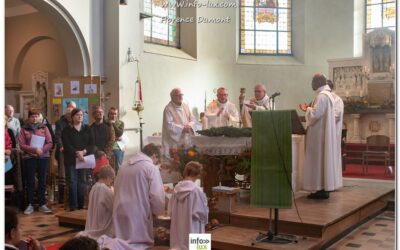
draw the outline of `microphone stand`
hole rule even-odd
[[[275,96],[271,97],[270,100],[271,110],[276,110],[275,101]]]

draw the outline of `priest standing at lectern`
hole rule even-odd
[[[228,92],[226,88],[220,87],[217,91],[217,100],[213,100],[207,107],[205,115],[205,120],[203,120],[203,129],[207,128],[216,127],[232,126],[237,127],[239,122],[239,114],[237,109],[235,105],[228,100]]]
[[[310,107],[305,103],[300,105],[301,109],[306,112],[305,116],[307,129],[306,140],[306,144],[304,168],[304,189],[313,192],[307,197],[311,199],[329,199],[329,192],[342,187],[337,184],[336,178],[339,173],[336,168],[338,160],[337,148],[336,128],[334,106],[334,98],[328,85],[326,77],[321,74],[315,74],[312,80],[312,89],[316,92],[316,96]]]
[[[163,150],[164,155],[169,156],[169,152],[170,148],[179,146],[179,145],[184,143],[185,136],[188,136],[194,132],[193,126],[195,125],[195,119],[190,110],[189,106],[185,103],[183,103],[183,94],[179,88],[174,88],[170,93],[171,101],[167,105],[164,110],[163,115],[162,144]]]
[[[251,114],[249,114],[253,111],[260,110],[270,110],[270,105],[269,98],[267,94],[265,85],[261,84],[257,84],[254,89],[254,98],[252,98],[248,101],[244,101],[243,104],[241,111],[241,115],[243,127],[252,127],[252,123]]]

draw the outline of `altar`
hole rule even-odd
[[[208,156],[204,169],[208,174],[202,181],[205,193],[210,196],[212,186],[220,185],[221,180],[218,173],[225,166],[222,166],[223,162],[221,157],[228,156],[237,156],[247,149],[251,148],[251,137],[237,137],[237,138],[221,136],[216,137],[202,136],[191,136],[189,140],[191,145],[195,146],[198,151],[202,154]],[[293,191],[298,191],[303,189],[303,171],[304,163],[305,145],[304,143],[305,139],[304,135],[298,135],[292,134],[292,183]],[[161,136],[148,136],[145,140],[145,144],[149,143],[153,143],[157,145],[161,145]]]

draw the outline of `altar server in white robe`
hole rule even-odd
[[[170,248],[176,250],[187,250],[189,246],[189,233],[205,233],[205,226],[208,221],[208,212],[207,199],[204,193],[199,186],[196,185],[195,181],[200,178],[202,166],[200,163],[191,161],[186,165],[183,174],[184,180],[180,181],[175,187],[171,198],[168,205],[168,212],[171,217],[170,238]]]
[[[164,189],[159,169],[155,166],[159,161],[161,154],[159,147],[152,143],[145,146],[142,151],[131,158],[128,163],[123,165],[119,171],[116,179],[115,188],[115,194],[113,212],[113,219],[116,237],[125,241],[135,250],[148,249],[152,247],[154,243],[153,228],[153,215],[158,215],[165,214],[165,196]]]
[[[185,103],[183,103],[183,94],[179,88],[174,88],[170,93],[171,100],[164,109],[163,116],[162,139],[162,143],[163,151],[164,155],[169,156],[169,152],[170,148],[181,146],[185,143],[185,137],[186,137],[194,133],[195,118],[190,110],[189,106]]]
[[[217,100],[214,100],[207,106],[205,116],[205,121],[203,121],[203,130],[205,126],[207,128],[215,127],[232,126],[237,127],[239,123],[239,114],[237,109],[235,105],[228,100],[228,90],[222,87],[217,90]]]
[[[79,233],[79,236],[87,236],[96,239],[103,235],[106,235],[110,237],[114,237],[114,230],[112,217],[113,209],[114,192],[112,191],[111,186],[114,180],[115,176],[115,172],[111,166],[105,166],[100,169],[98,175],[99,179],[91,189],[89,196],[89,200],[86,223],[85,226],[85,231]]]
[[[306,147],[304,167],[304,189],[314,192],[307,197],[313,199],[329,199],[329,192],[338,188],[335,177],[339,174],[336,167],[338,162],[337,155],[337,149],[336,126],[334,108],[334,99],[327,84],[326,77],[320,73],[313,76],[312,85],[312,89],[316,92],[316,96],[311,106],[304,103],[300,105],[301,109],[307,113],[305,115],[307,128],[306,141]]]
[[[254,89],[254,98],[252,98],[248,101],[244,101],[242,105],[241,114],[242,123],[243,127],[252,127],[252,121],[251,114],[249,114],[253,111],[264,110],[270,110],[270,102],[269,98],[267,94],[265,85],[261,84],[257,84]]]

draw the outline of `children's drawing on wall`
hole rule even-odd
[[[97,92],[97,85],[92,83],[88,84],[84,84],[84,94],[96,94]]]
[[[63,95],[63,83],[55,83],[54,86],[54,97],[62,97]]]
[[[69,102],[73,101],[76,103],[77,107],[78,108],[82,109],[84,114],[83,121],[84,124],[89,124],[88,99],[89,98],[63,98],[62,105],[63,114],[65,113],[67,106]]]
[[[58,118],[60,117],[60,104],[53,104],[53,117]]]
[[[80,82],[75,80],[70,82],[71,86],[71,94],[78,95],[76,94],[80,94]]]
[[[45,82],[43,82],[37,81],[35,87],[35,104],[38,109],[45,115],[47,115],[47,87]]]

